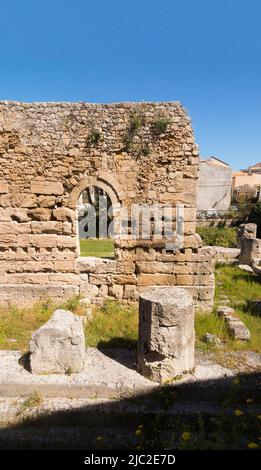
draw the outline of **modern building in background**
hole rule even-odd
[[[249,169],[244,169],[232,173],[232,198],[233,202],[238,203],[246,201],[260,200],[261,196],[261,162],[258,163],[248,168]]]
[[[231,194],[232,172],[231,167],[223,161],[213,156],[205,160],[200,160],[198,200],[197,207],[198,211],[206,211],[210,210],[221,211],[226,211],[230,208],[231,202]]]

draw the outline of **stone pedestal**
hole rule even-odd
[[[155,381],[162,382],[169,380],[186,372],[191,371],[194,367],[194,345],[195,341],[194,326],[194,309],[192,297],[185,289],[177,287],[151,287],[139,296],[139,331],[138,354],[138,366],[141,373],[145,376]]]

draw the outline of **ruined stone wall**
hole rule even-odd
[[[177,103],[127,103],[102,105],[82,103],[34,103],[0,102],[0,302],[15,302],[26,303],[44,296],[58,300],[84,291],[98,297],[108,294],[120,298],[133,299],[147,285],[174,285],[185,286],[191,291],[196,302],[207,308],[211,305],[213,296],[212,255],[201,246],[201,239],[195,234],[198,167],[199,159],[190,122],[185,110]],[[132,203],[160,204],[169,203],[173,204],[182,203],[185,208],[185,247],[178,253],[167,252],[163,240],[116,240],[116,260],[110,263],[99,262],[89,267],[81,265],[77,232],[77,201],[81,192],[90,185],[96,185],[106,190],[113,202],[119,202],[130,208]]]

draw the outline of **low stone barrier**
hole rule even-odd
[[[228,330],[231,335],[235,340],[248,341],[250,340],[250,332],[248,329],[238,317],[237,317],[235,312],[233,308],[226,306],[219,306],[217,310],[218,316],[223,317],[227,325]]]

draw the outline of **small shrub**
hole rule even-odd
[[[259,239],[261,236],[261,202],[257,202],[250,210],[247,222],[257,224],[257,235]]]
[[[152,130],[154,135],[157,136],[166,132],[167,128],[170,123],[170,122],[169,118],[162,116],[163,117],[158,117],[158,118],[152,125]]]
[[[99,142],[101,138],[101,132],[96,129],[92,129],[89,135],[88,141],[93,145],[97,145]]]
[[[134,133],[144,125],[145,121],[144,116],[140,114],[132,113],[130,117],[129,130],[129,132]]]
[[[141,148],[140,153],[144,156],[148,156],[150,154],[150,150],[148,146],[145,146]]]
[[[65,374],[65,375],[70,376],[71,376],[73,372],[71,367],[69,366],[66,371]]]
[[[82,296],[83,295],[80,294],[76,295],[71,298],[64,303],[61,308],[63,308],[72,312],[75,314],[81,314],[83,309],[83,308],[80,303]]]
[[[129,120],[129,125],[127,131],[127,132],[124,138],[124,147],[127,152],[130,151],[133,145],[133,140],[136,133],[145,123],[145,119],[143,115],[141,114],[135,113],[131,113]]]
[[[32,393],[32,395],[28,397],[25,401],[23,401],[20,407],[17,412],[17,414],[18,416],[34,408],[35,408],[39,407],[42,403],[43,401],[43,397],[36,391]]]
[[[231,247],[235,247],[237,242],[237,229],[234,227],[198,227],[197,232],[201,237],[204,245],[213,246]]]

